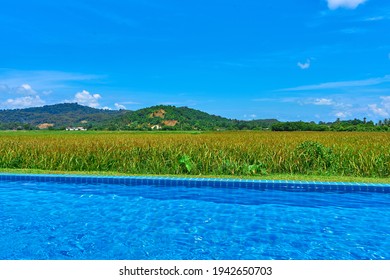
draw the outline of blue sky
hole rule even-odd
[[[386,0],[294,0],[265,1],[251,0],[198,0],[194,1],[164,0],[119,0],[113,1],[93,0],[45,1],[41,0],[25,1],[16,0],[2,2],[0,13],[0,109],[8,109],[47,105],[63,102],[73,102],[98,108],[125,109],[133,110],[159,104],[186,106],[226,117],[241,119],[276,118],[280,120],[329,121],[367,117],[375,121],[390,117],[390,2]]]

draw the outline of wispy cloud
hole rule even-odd
[[[352,114],[349,112],[337,112],[333,115],[336,117],[341,118],[346,118],[351,116]]]
[[[9,86],[10,87],[14,87],[26,84],[32,85],[36,88],[56,88],[63,87],[70,83],[75,82],[89,81],[100,80],[105,78],[105,76],[100,75],[77,73],[72,72],[52,71],[36,70],[38,71],[29,71],[9,69],[0,69],[0,84]]]
[[[306,62],[303,63],[299,62],[297,64],[298,67],[304,70],[304,69],[308,69],[311,65],[311,61],[308,59],[307,58]]]
[[[69,90],[78,90],[81,86],[85,86],[91,82],[96,83],[102,80],[105,76],[78,73],[55,71],[29,71],[0,68],[0,106],[7,109],[20,108],[42,105],[60,101],[58,94],[63,96],[68,94]],[[89,99],[85,92],[80,92],[72,102],[78,102],[81,104],[95,107],[99,106],[97,102],[97,96],[91,95]]]
[[[244,114],[243,117],[248,120],[253,120],[258,116],[255,114]]]
[[[335,82],[330,82],[311,85],[307,85],[290,88],[286,88],[277,91],[304,91],[311,90],[332,89],[336,89],[350,87],[358,87],[376,85],[384,83],[390,82],[390,75],[385,75],[384,77],[380,77],[360,80],[345,81]]]
[[[374,114],[385,118],[389,116],[389,113],[383,108],[378,107],[378,105],[376,104],[371,104],[367,106],[369,107],[369,108]]]
[[[27,84],[22,84],[21,86],[17,88],[16,92],[20,94],[27,94],[31,95],[32,94],[36,94],[36,91],[32,89],[31,85]]]
[[[303,97],[290,97],[286,98],[282,98],[277,101],[281,102],[285,102],[296,103],[300,105],[309,105],[326,106],[330,106],[333,108],[348,108],[353,106],[349,104],[344,102],[339,98],[335,98],[338,100],[336,100],[332,98],[323,98]]]
[[[331,94],[327,96],[310,97],[300,96],[281,97],[252,99],[252,101],[263,101],[275,103],[276,106],[282,106],[282,103],[290,103],[289,107],[294,108],[299,104],[300,111],[313,111],[314,106],[318,106],[314,110],[323,117],[325,115],[333,119],[338,118],[345,119],[366,117],[374,120],[378,120],[390,117],[390,95],[378,96],[377,94],[369,96],[364,94],[360,95]]]
[[[7,109],[16,109],[30,107],[36,107],[44,105],[46,102],[42,100],[37,91],[33,89],[31,85],[27,84],[23,84],[15,87],[10,87],[7,85],[0,85],[0,90],[1,96],[4,101],[0,102],[0,107]]]
[[[37,107],[45,105],[45,101],[41,99],[38,95],[35,96],[28,96],[17,98],[11,99],[13,98],[8,99],[4,102],[2,103],[2,107],[6,108],[7,109],[16,109],[30,107]]]
[[[346,34],[359,34],[364,33],[368,30],[361,28],[348,28],[344,29],[341,29],[340,32]]]
[[[386,19],[386,17],[384,16],[376,16],[372,17],[369,17],[364,19],[364,21],[380,21]]]
[[[313,104],[316,105],[323,105],[327,106],[335,104],[334,103],[332,99],[322,98],[318,98],[314,100]]]
[[[0,84],[0,93],[14,95],[12,94],[27,95],[34,95],[38,93],[28,84],[24,84],[13,87],[8,86],[10,85],[4,84]]]
[[[121,104],[131,105],[140,104],[139,102],[129,101],[123,101],[125,102],[121,102]]]
[[[372,112],[376,115],[381,117],[386,118],[390,116],[390,96],[381,96],[381,105],[373,104],[369,104],[368,106],[371,111]]]
[[[332,115],[336,117],[342,118],[361,117],[359,118],[368,117],[377,120],[390,117],[390,96],[379,96],[379,102],[373,103],[376,101],[378,101],[378,98],[372,99],[369,102],[367,98],[365,101],[364,98],[360,98],[356,99],[350,98],[351,104],[340,103],[336,103],[331,106],[332,110]],[[372,104],[370,102],[374,101]]]
[[[344,8],[353,9],[357,8],[360,4],[362,4],[367,1],[365,0],[327,0],[328,4],[328,8],[332,10],[340,8]]]

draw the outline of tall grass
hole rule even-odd
[[[374,177],[390,178],[390,133],[380,133],[302,132],[221,132],[192,134],[188,133],[133,133],[129,132],[117,133],[102,132],[98,133],[86,132],[34,133],[2,132],[0,136],[0,168],[35,169],[69,171],[112,171],[133,174],[176,174],[229,175],[298,174]]]

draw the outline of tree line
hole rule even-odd
[[[381,120],[376,123],[372,121],[367,121],[365,117],[363,120],[356,119],[350,120],[342,120],[338,119],[334,122],[327,123],[323,122],[316,123],[314,122],[305,122],[301,121],[293,122],[282,122],[274,123],[271,127],[271,131],[390,131],[390,120],[388,119]]]

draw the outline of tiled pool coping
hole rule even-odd
[[[259,180],[237,179],[192,178],[163,177],[145,176],[90,176],[78,175],[24,174],[12,174],[0,173],[0,181],[27,181],[50,182],[77,183],[94,183],[113,184],[136,185],[151,185],[174,186],[203,187],[230,188],[268,189],[292,191],[362,191],[369,192],[390,193],[390,184],[372,183],[327,182],[299,181],[277,180]]]

